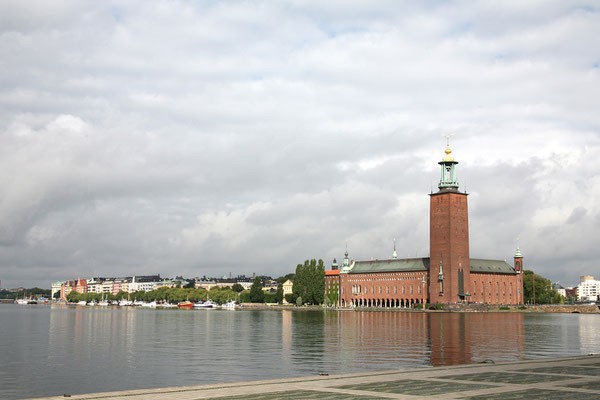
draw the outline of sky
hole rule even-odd
[[[391,258],[394,237],[400,258],[429,256],[429,192],[436,191],[448,133],[461,189],[469,193],[470,254],[472,258],[512,259],[517,242],[524,256],[524,267],[566,286],[576,285],[580,275],[600,276],[600,113],[598,109],[600,89],[600,3],[593,1],[321,1],[39,1],[5,0],[0,5],[0,280],[3,288],[42,286],[68,279],[158,274],[162,276],[285,275],[306,259],[342,260],[346,244],[352,260]]]

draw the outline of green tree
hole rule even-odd
[[[232,290],[238,293],[241,293],[244,289],[242,285],[238,283],[236,283],[232,285]]]
[[[264,302],[267,303],[276,303],[276,293],[264,293]]]
[[[323,261],[322,259],[317,260],[313,259],[311,260],[307,260],[302,264],[298,264],[292,289],[294,297],[301,297],[308,304],[323,304],[325,285],[325,269]]]
[[[276,303],[281,304],[283,301],[283,288],[282,284],[278,284],[277,290],[275,294],[275,302],[278,302]]]
[[[116,300],[120,301],[121,300],[125,298],[126,299],[129,297],[129,293],[122,290],[120,290],[115,296]]]
[[[289,293],[285,295],[285,300],[288,301],[286,302],[291,304],[295,302],[294,301],[293,294],[292,293]]]
[[[71,291],[66,297],[69,302],[77,302],[82,300],[82,294],[78,292],[74,291]]]
[[[264,301],[264,292],[262,289],[262,282],[260,278],[256,277],[251,287],[250,292],[250,301],[253,303],[263,303]]]
[[[278,284],[282,284],[284,283],[288,280],[294,281],[295,274],[294,273],[290,273],[284,276],[280,277],[279,277],[275,279]]]
[[[296,305],[298,306],[302,306],[303,304],[303,300],[301,296],[298,296],[296,299]]]
[[[249,303],[251,302],[250,297],[250,291],[248,290],[243,290],[239,295],[239,302],[242,303]]]
[[[535,274],[535,304],[554,304],[563,302],[562,296],[553,288],[551,281],[539,275]],[[523,274],[523,286],[525,303],[533,303],[533,290],[534,272],[530,270],[525,270]]]

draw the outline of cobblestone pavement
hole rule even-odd
[[[600,399],[600,355],[535,360],[497,364],[480,364],[395,371],[370,372],[366,373],[297,378],[184,387],[136,390],[119,392],[72,395],[69,399],[138,400],[177,400],[208,399],[233,400],[243,399],[258,400],[342,399],[347,400],[402,399],[467,399],[478,400],[487,399],[502,400],[542,398],[546,400],[565,399]],[[44,398],[54,400],[66,398],[61,396]]]

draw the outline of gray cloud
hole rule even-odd
[[[511,258],[518,236],[526,264],[553,280],[574,284],[580,274],[593,274],[598,254],[595,240],[600,213],[595,200],[600,194],[599,168],[600,124],[595,105],[599,86],[599,8],[592,2],[432,2],[412,4],[347,2],[169,2],[53,2],[52,6],[24,1],[5,1],[0,21],[0,276],[4,285],[48,285],[50,281],[95,275],[122,275],[147,272],[193,276],[256,272],[277,275],[291,271],[308,257],[340,258],[347,240],[354,259],[389,257],[394,236],[401,256],[428,255],[428,195],[439,179],[438,164],[444,145],[441,133],[456,132],[452,142],[461,185],[469,191],[471,254],[478,257]]]

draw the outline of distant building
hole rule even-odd
[[[61,285],[60,298],[65,300],[69,293],[74,292],[83,293],[87,293],[87,280],[77,279],[79,280],[67,281]]]
[[[587,301],[594,302],[599,300],[600,292],[600,281],[595,280],[593,276],[580,276],[580,283],[578,286],[578,299],[581,301]]]
[[[292,281],[288,279],[282,285],[284,298],[286,294],[292,294],[293,290],[293,283]]]
[[[333,265],[332,263],[332,270],[325,271],[325,296],[333,298],[335,303],[334,305],[339,305],[339,295],[340,275],[340,271],[337,269],[333,269],[337,267],[337,264],[334,259]]]
[[[553,288],[562,296],[566,298],[567,297],[566,290],[559,282],[553,284]]]
[[[156,283],[161,281],[160,275],[151,275],[149,276],[133,276],[130,283],[128,292],[132,293],[136,291],[151,291],[155,289]]]
[[[62,285],[66,283],[65,281],[60,281],[52,283],[51,288],[51,299],[54,299],[56,293],[60,293]]]

